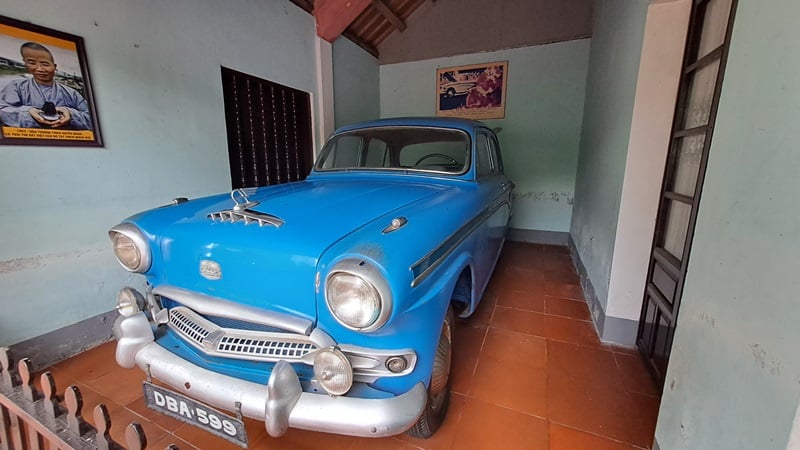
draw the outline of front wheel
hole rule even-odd
[[[442,328],[435,355],[431,379],[428,389],[427,401],[423,412],[419,419],[407,432],[410,436],[426,439],[431,437],[438,429],[443,422],[449,406],[451,381],[450,372],[452,361],[452,348],[454,321],[453,307],[449,307]]]

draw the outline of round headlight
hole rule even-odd
[[[150,267],[151,257],[146,238],[140,230],[135,226],[126,222],[113,228],[109,232],[109,236],[112,240],[114,253],[122,266],[129,271],[140,273],[147,271]]]
[[[121,315],[127,317],[131,316],[141,311],[145,304],[145,300],[141,293],[134,289],[126,286],[119,291],[117,298],[117,304],[116,308]]]
[[[353,374],[352,367],[347,357],[341,352],[335,348],[329,348],[318,351],[314,359],[314,373],[316,378],[322,387],[331,395],[343,395],[349,391],[353,382]]]
[[[343,272],[336,272],[329,277],[326,287],[326,299],[329,307],[335,318],[348,328],[359,329],[367,328],[374,324],[380,315],[382,306],[381,297],[374,285],[365,279],[357,275]]]
[[[392,291],[384,274],[376,264],[368,260],[353,257],[343,259],[333,264],[325,280],[324,294],[327,306],[334,318],[342,325],[350,329],[362,332],[370,332],[378,329],[387,323],[392,313],[393,299]]]

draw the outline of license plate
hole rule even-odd
[[[184,395],[161,387],[145,381],[143,385],[145,402],[147,407],[186,423],[196,426],[213,434],[245,448],[249,447],[244,423],[240,420],[196,401]]]

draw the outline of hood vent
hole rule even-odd
[[[261,227],[267,225],[271,225],[277,228],[281,227],[285,222],[278,217],[268,214],[250,210],[248,209],[230,209],[208,214],[208,218],[214,221],[235,223],[240,222],[244,222],[244,225],[248,225],[252,223],[256,223]]]

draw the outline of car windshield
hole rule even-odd
[[[335,136],[326,144],[316,165],[316,169],[321,171],[340,170],[409,170],[456,174],[464,173],[469,168],[469,140],[467,134],[462,131],[450,129],[421,127],[382,127],[356,130]]]

